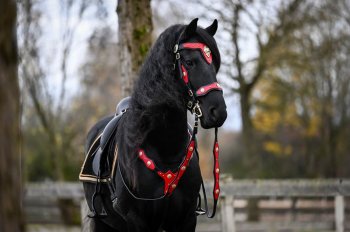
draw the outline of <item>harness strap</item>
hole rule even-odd
[[[222,91],[222,89],[219,83],[215,82],[212,83],[205,86],[200,87],[196,92],[196,95],[197,97],[204,96],[210,92],[210,91],[217,90]]]
[[[170,196],[172,193],[176,188],[181,178],[185,172],[187,168],[192,157],[193,153],[195,149],[195,142],[192,138],[187,148],[186,156],[184,158],[182,162],[178,168],[176,172],[171,172],[173,171],[169,170],[165,172],[161,171],[155,164],[154,161],[147,156],[144,150],[140,149],[139,148],[138,155],[139,159],[141,159],[147,168],[157,173],[157,175],[163,179],[164,183],[164,195]]]
[[[201,53],[208,64],[211,64],[212,62],[212,55],[210,50],[208,46],[207,46],[203,43],[198,42],[196,43],[184,43],[179,46],[180,49],[197,49],[201,51]]]
[[[213,172],[214,178],[213,199],[214,199],[212,212],[210,214],[209,210],[206,193],[204,185],[203,179],[201,179],[201,186],[203,194],[205,211],[202,209],[201,204],[201,197],[199,193],[198,199],[198,203],[197,207],[196,212],[199,215],[207,214],[208,219],[209,218],[213,218],[215,216],[216,212],[218,199],[220,194],[220,187],[219,182],[220,178],[219,157],[219,149],[218,142],[217,138],[218,128],[215,128],[215,136],[213,152],[214,159],[214,163]],[[199,158],[198,152],[197,152],[198,160]]]

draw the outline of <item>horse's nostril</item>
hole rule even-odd
[[[213,107],[211,107],[209,111],[210,111],[210,114],[211,116],[214,121],[218,118],[218,112],[217,108]]]

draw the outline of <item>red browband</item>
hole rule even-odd
[[[207,47],[204,43],[200,43],[199,42],[195,43],[184,43],[180,45],[180,48],[191,49],[200,49],[201,52],[207,63],[210,64],[212,63],[212,55],[210,50],[208,46]]]

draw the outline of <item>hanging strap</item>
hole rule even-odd
[[[213,150],[214,165],[213,168],[214,181],[213,196],[213,209],[211,213],[210,214],[209,210],[205,188],[203,180],[201,177],[201,186],[203,194],[205,211],[202,209],[201,204],[201,198],[199,193],[198,199],[198,203],[197,207],[196,212],[199,215],[207,214],[208,219],[209,218],[213,218],[215,216],[217,207],[217,203],[219,198],[220,192],[220,187],[219,183],[220,179],[219,155],[219,148],[217,136],[218,130],[218,128],[215,128],[215,136]],[[199,160],[199,158],[198,151],[197,152],[197,156]]]

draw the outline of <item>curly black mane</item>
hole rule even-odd
[[[130,147],[136,147],[140,146],[150,131],[154,127],[153,123],[161,124],[167,116],[164,109],[167,109],[167,112],[174,110],[181,110],[186,111],[184,97],[184,92],[183,83],[175,77],[175,71],[173,70],[174,56],[173,49],[176,42],[185,26],[183,25],[174,25],[165,30],[159,37],[151,49],[140,71],[139,78],[136,82],[133,90],[131,103],[126,125],[128,128],[128,135],[127,142]]]
[[[158,38],[151,49],[140,71],[138,80],[136,82],[133,91],[128,116],[125,123],[127,128],[126,143],[131,147],[140,147],[151,130],[155,128],[154,123],[160,125],[172,116],[172,112],[186,112],[186,104],[188,96],[186,89],[185,84],[177,78],[176,73],[173,69],[174,61],[175,63],[173,50],[175,45],[181,36],[181,40],[187,40],[181,34],[184,30],[186,26],[177,24],[167,28]],[[203,28],[197,27],[196,32],[198,39],[207,44],[212,51],[214,64],[218,72],[220,65],[220,54],[214,38]]]

